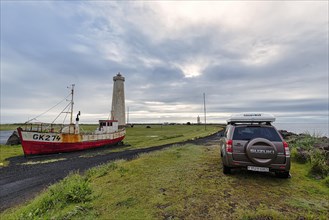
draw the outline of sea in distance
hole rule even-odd
[[[0,131],[0,144],[6,144],[6,143],[8,139],[14,131],[12,130],[7,130],[3,131]]]
[[[305,134],[309,134],[313,136],[320,137],[324,136],[329,137],[329,124],[327,123],[273,123],[274,126],[279,130],[285,130],[298,134],[304,133]]]
[[[298,134],[304,133],[309,134],[313,136],[320,137],[324,136],[329,137],[329,124],[327,123],[274,123],[273,125],[279,130],[285,130]],[[13,130],[9,130],[11,131],[0,131],[0,144],[5,144],[8,139],[13,132]]]

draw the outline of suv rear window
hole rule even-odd
[[[276,130],[272,127],[249,126],[243,127],[245,126],[241,127],[235,127],[233,136],[233,140],[246,140],[248,141],[255,138],[264,138],[270,140],[268,141],[272,141],[281,142],[282,141],[279,135]]]

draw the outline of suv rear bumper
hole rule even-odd
[[[249,166],[267,167],[270,168],[270,171],[280,171],[284,172],[286,171],[290,171],[290,156],[287,156],[285,157],[286,159],[284,164],[272,164],[264,166],[265,165],[258,165],[254,163],[250,162],[240,161],[235,161],[231,153],[226,153],[226,154],[222,159],[224,165],[231,168],[246,168]]]

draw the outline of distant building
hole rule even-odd
[[[112,111],[111,118],[114,120],[118,120],[118,123],[119,127],[125,126],[126,121],[125,114],[125,103],[124,84],[125,79],[119,72],[117,75],[113,77],[114,84],[113,85],[112,104]]]
[[[201,124],[201,123],[199,115],[198,114],[197,120],[197,124]]]

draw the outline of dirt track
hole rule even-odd
[[[119,152],[103,154],[101,153],[109,148],[103,148],[85,151],[62,154],[50,155],[40,157],[26,158],[22,156],[16,157],[10,159],[10,165],[7,167],[0,168],[0,212],[5,211],[4,210],[33,198],[36,194],[44,189],[48,186],[62,179],[73,171],[83,172],[95,166],[115,160],[120,159],[125,159],[129,160],[134,158],[141,153],[145,153],[170,147],[176,144],[185,144],[190,143],[204,145],[218,140],[220,133],[216,133],[216,134],[200,139],[159,146],[133,150],[128,150]],[[55,162],[41,164],[40,161],[54,160],[59,160]],[[91,157],[80,157],[87,154],[95,155]],[[30,165],[21,165],[25,163],[30,163]],[[36,162],[40,162],[37,164],[32,164]]]

